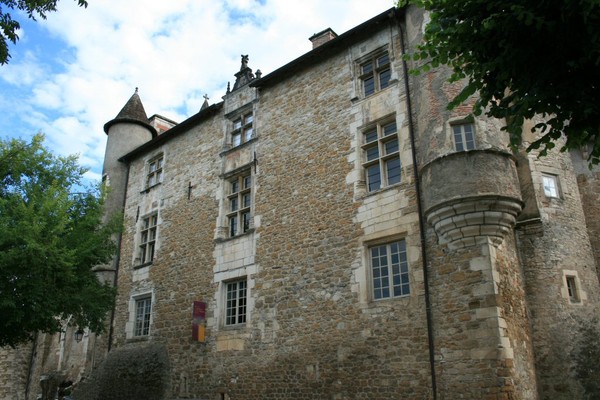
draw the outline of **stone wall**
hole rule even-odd
[[[535,198],[540,215],[538,220],[530,220],[519,225],[517,232],[528,303],[532,317],[532,331],[539,390],[542,399],[567,399],[582,396],[581,388],[573,375],[572,362],[573,345],[578,337],[578,318],[589,319],[598,313],[599,288],[597,275],[577,182],[570,157],[567,153],[551,153],[547,157],[536,159],[535,154],[529,155]],[[557,174],[560,190],[559,198],[545,197],[541,177],[542,173]],[[566,277],[572,276],[576,286],[578,300],[570,299]]]
[[[356,53],[344,51],[261,91],[258,103],[253,104],[252,88],[243,88],[226,96],[222,114],[171,140],[131,163],[122,252],[115,336],[117,347],[143,345],[147,340],[131,338],[131,297],[139,293],[152,292],[153,306],[150,338],[165,343],[171,363],[171,397],[270,399],[358,398],[387,399],[393,397],[426,398],[431,394],[418,225],[405,109],[397,33],[387,29],[353,48]],[[364,189],[360,146],[364,124],[395,114],[402,140],[403,183],[366,196]],[[370,243],[405,238],[410,266],[411,294],[402,298],[373,302],[370,292],[367,249]],[[253,229],[239,238],[222,237],[219,228],[223,223],[223,177],[250,163],[254,188]],[[389,89],[366,100],[354,100],[358,87],[352,78],[356,67],[353,58],[387,45],[394,58],[394,81]],[[248,323],[235,328],[223,327],[223,279],[233,276],[248,276]],[[134,268],[138,219],[155,210],[159,216],[159,239],[153,263],[148,267]],[[249,104],[254,107],[256,139],[238,149],[227,149],[227,118]],[[160,152],[165,155],[164,183],[145,192],[142,186],[145,162]],[[191,308],[193,300],[207,302],[206,343],[196,343],[191,340]]]
[[[311,56],[297,60],[275,79],[254,80],[245,62],[236,77],[252,80],[250,86],[236,83],[219,104],[213,105],[161,135],[115,168],[128,174],[111,351],[107,360],[77,387],[77,400],[134,398],[155,399],[432,399],[434,378],[439,399],[563,399],[583,397],[582,389],[571,373],[573,344],[577,342],[576,319],[597,315],[600,292],[594,259],[598,179],[564,154],[553,154],[539,161],[534,154],[509,155],[500,121],[471,117],[469,104],[448,112],[445,106],[461,87],[445,83],[449,71],[438,69],[410,79],[407,92],[401,55],[403,35],[410,47],[421,41],[423,14],[409,6],[404,26],[391,14],[350,37],[343,45],[324,44]],[[30,378],[55,368],[81,381],[79,365],[96,366],[95,354],[102,358],[107,338],[87,337],[78,345],[68,335],[63,342],[41,337]],[[401,165],[401,181],[369,191],[365,174],[365,132],[375,126],[396,122]],[[370,248],[399,241],[405,242],[410,292],[397,297],[375,300]],[[230,181],[237,176],[251,177],[251,216],[247,229],[232,235],[228,227]],[[369,96],[362,95],[361,62],[387,51],[391,66],[389,86]],[[247,283],[246,322],[232,325],[225,324],[227,283],[244,278]],[[153,214],[157,216],[157,240],[152,261],[143,263],[140,256],[142,221]],[[456,152],[453,140],[452,123],[470,121],[475,129],[475,150]],[[149,334],[135,333],[135,303],[142,297],[152,301]],[[232,143],[233,120],[252,113],[254,134],[238,146]],[[160,156],[164,159],[162,183],[147,188],[148,163]],[[557,176],[561,195],[552,199],[544,196],[542,173]],[[10,391],[25,383],[22,368],[10,377],[0,375]],[[201,320],[192,319],[195,301],[207,306]],[[114,123],[110,132],[126,136],[128,124]],[[193,322],[205,328],[205,338],[192,336]],[[12,353],[4,362],[24,362],[24,353]]]
[[[29,365],[31,357],[32,344],[20,346],[16,348],[5,347],[0,349],[0,381],[0,400],[26,400],[26,395],[29,371]]]

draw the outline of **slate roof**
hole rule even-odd
[[[124,122],[132,123],[141,125],[147,128],[151,131],[153,137],[157,136],[156,128],[149,124],[149,120],[144,108],[144,107],[138,94],[138,89],[136,88],[135,92],[114,119],[108,122],[104,126],[104,130],[107,135],[111,126],[117,123]]]

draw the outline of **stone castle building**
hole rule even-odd
[[[137,90],[117,116],[103,127],[108,137],[103,176],[111,192],[108,211],[124,213],[124,227],[114,264],[99,271],[104,279],[117,283],[118,297],[108,333],[97,337],[86,332],[81,343],[62,335],[61,371],[74,381],[86,376],[75,399],[499,399],[576,399],[584,396],[573,355],[581,341],[581,324],[598,316],[600,289],[596,270],[600,257],[600,172],[587,166],[585,149],[537,158],[535,153],[509,151],[502,121],[470,116],[469,104],[448,112],[446,106],[460,88],[446,82],[449,72],[441,68],[416,76],[407,74],[412,65],[401,57],[420,42],[425,21],[421,10],[391,9],[338,36],[330,28],[311,37],[314,49],[267,75],[251,70],[247,55],[221,102],[204,105],[199,112],[179,124],[157,115],[148,118]],[[56,339],[41,338],[26,352],[1,354],[12,365],[0,383],[6,387],[10,370],[15,389],[0,399],[35,399],[40,375],[57,370]],[[535,140],[525,126],[525,143]]]

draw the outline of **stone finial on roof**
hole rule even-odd
[[[206,94],[202,97],[204,97],[204,101],[201,107],[200,112],[210,106],[208,102],[209,98],[207,94]]]
[[[241,55],[241,64],[240,71],[235,74],[236,80],[233,86],[232,92],[239,88],[245,85],[251,81],[255,78],[251,68],[248,67],[248,61],[249,59],[248,55]]]
[[[152,136],[156,137],[156,130],[149,124],[149,120],[139,95],[137,86],[134,93],[114,119],[108,122],[104,126],[104,130],[107,134],[110,127],[115,124],[121,122],[126,122],[139,124],[145,126],[152,132]]]

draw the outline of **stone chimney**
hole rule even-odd
[[[313,49],[314,49],[333,39],[335,39],[338,35],[330,28],[328,28],[324,30],[315,34],[308,39],[312,42]]]

